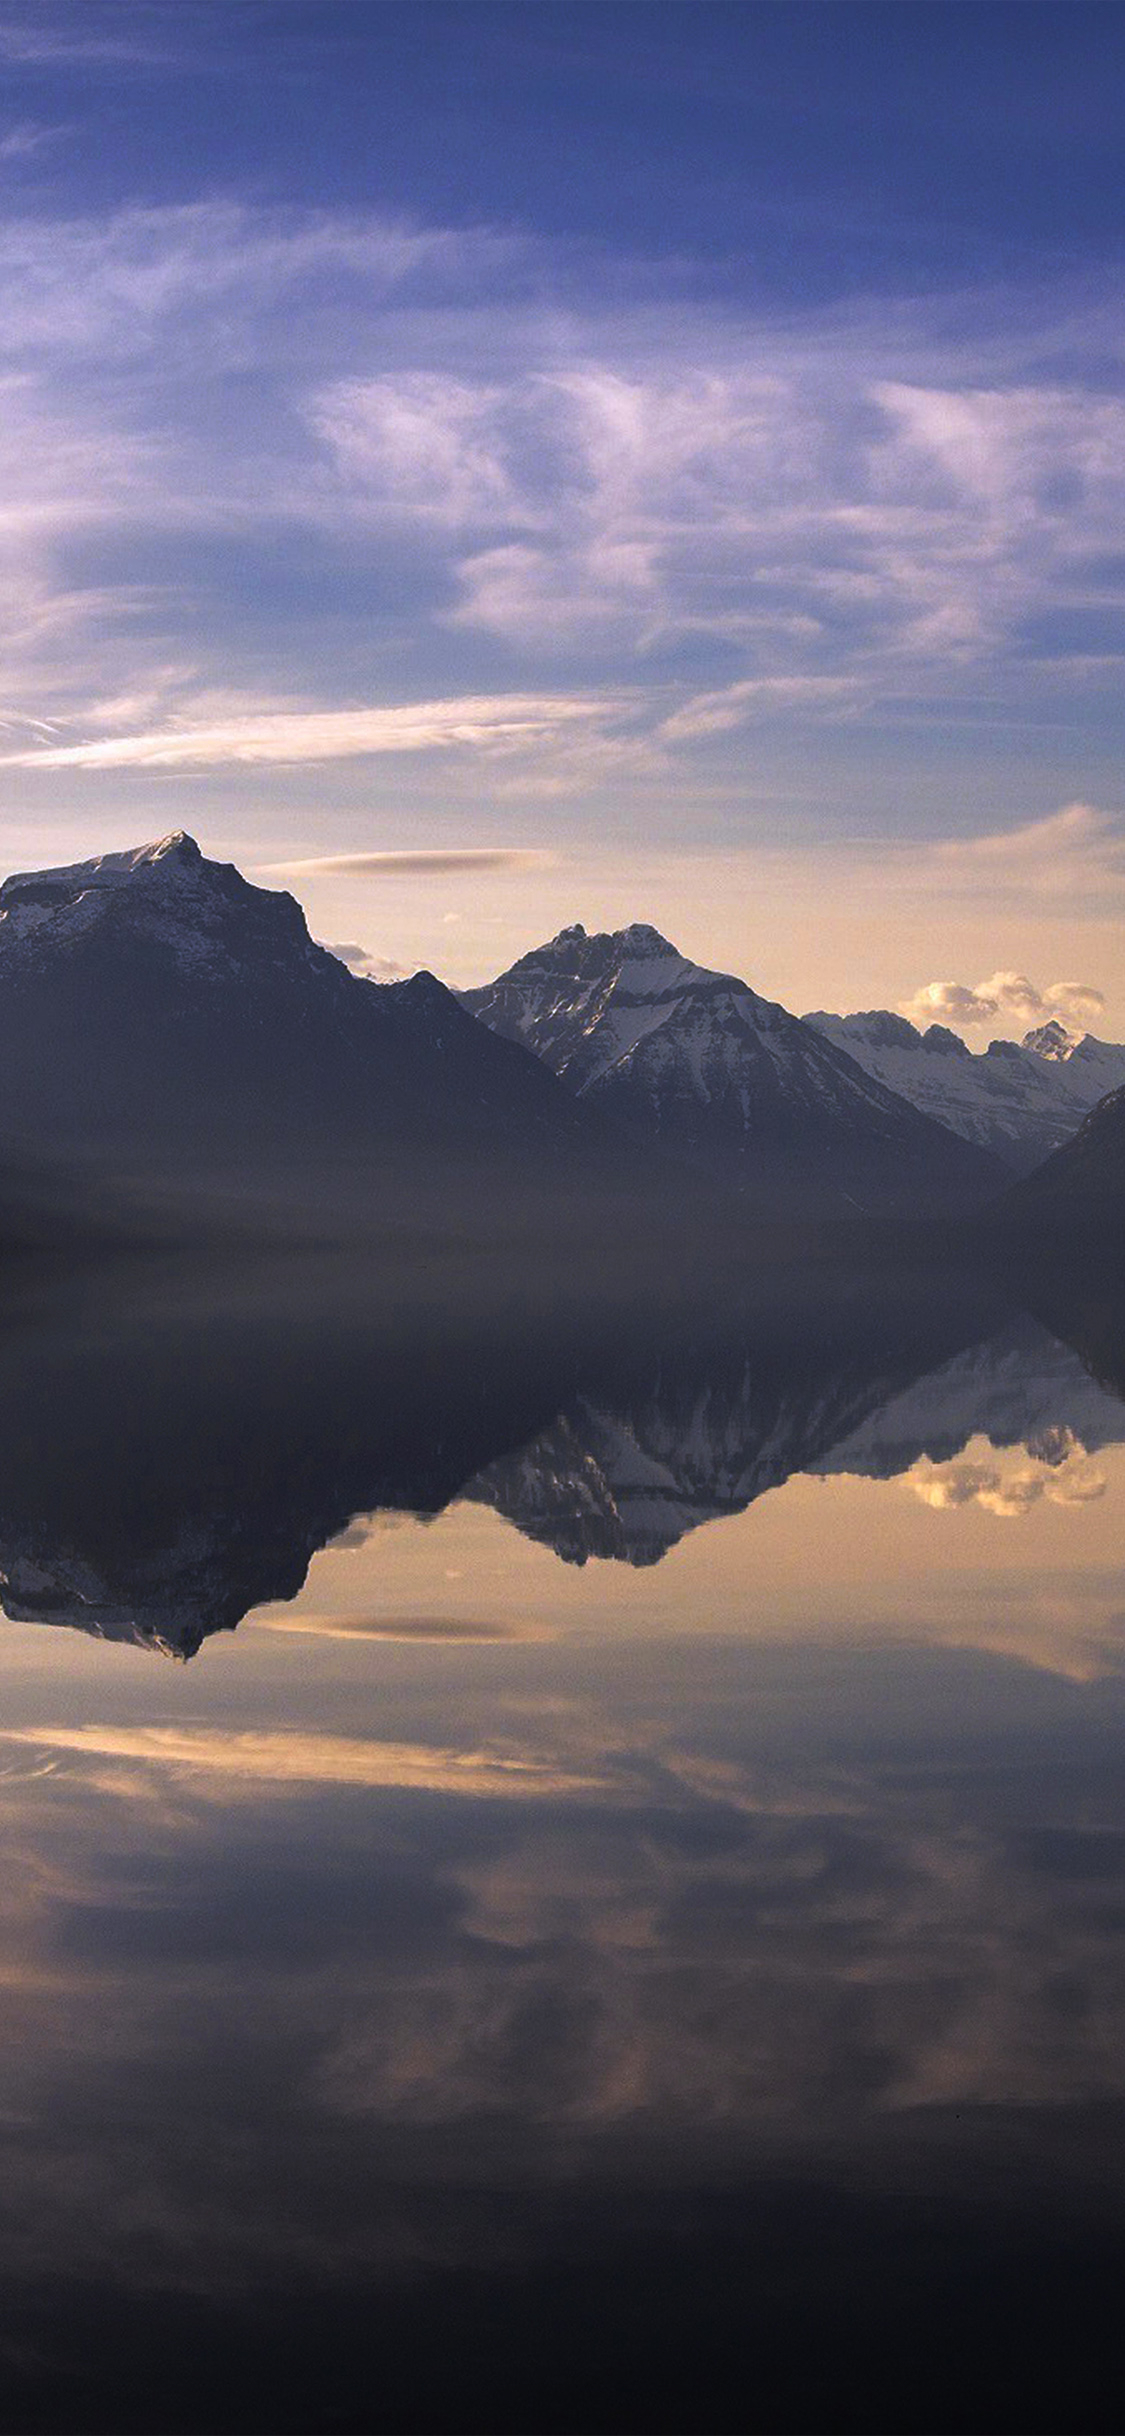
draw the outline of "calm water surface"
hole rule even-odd
[[[1125,1413],[1120,1305],[1093,1287],[1078,1309],[925,1280],[818,1282],[593,1312],[440,1275],[191,1280],[167,1273],[13,1289],[0,1331],[0,2257],[0,2421],[6,2429],[353,2429],[1118,2428],[1124,2410],[1116,2326],[1125,2250]]]

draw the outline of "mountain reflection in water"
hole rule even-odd
[[[494,1282],[418,1263],[373,1281],[325,1265],[202,1279],[175,1270],[23,1283],[0,1329],[0,1653],[0,2055],[3,2061],[1,2426],[63,2429],[1116,2427],[1116,2284],[1125,2261],[1125,1608],[1119,1568],[1125,1477],[1125,1331],[1116,1294],[1090,1285],[1080,1304],[1036,1280],[1020,1305],[986,1278],[780,1274],[669,1304],[643,1288],[595,1303],[563,1279]]]
[[[12,1316],[0,1339],[0,1599],[12,1619],[64,1623],[192,1656],[208,1633],[233,1627],[252,1607],[298,1594],[313,1554],[361,1513],[436,1514],[459,1498],[484,1504],[571,1564],[595,1557],[652,1566],[696,1526],[739,1513],[798,1473],[843,1473],[888,1480],[924,1460],[950,1462],[980,1433],[999,1448],[1022,1444],[1050,1465],[1118,1440],[1121,1403],[1067,1344],[977,1282],[824,1275],[773,1302],[767,1289],[692,1305],[589,1308],[565,1295],[539,1310],[472,1285],[463,1300],[447,1299],[424,1272],[375,1286],[360,1272],[301,1264],[252,1282],[236,1271],[218,1281],[158,1267],[143,1280],[107,1278]]]

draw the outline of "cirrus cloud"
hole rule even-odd
[[[328,762],[357,756],[424,752],[462,747],[500,750],[545,743],[575,723],[604,721],[619,707],[601,698],[521,695],[471,697],[343,710],[270,711],[238,715],[207,724],[182,723],[152,730],[0,755],[0,766],[33,769],[167,768],[248,764]]]
[[[72,772],[162,773],[242,769],[351,763],[365,754],[445,753],[451,789],[488,754],[491,795],[553,796],[636,847],[638,809],[697,833],[769,796],[780,820],[791,791],[781,756],[799,738],[824,832],[870,822],[871,768],[918,770],[931,730],[961,807],[988,797],[998,731],[1059,763],[1072,735],[1103,735],[1085,783],[1113,764],[1125,637],[1125,404],[1103,371],[1117,350],[1117,292],[982,290],[975,296],[797,306],[784,320],[678,266],[675,311],[655,309],[626,262],[512,228],[429,226],[364,210],[242,202],[214,194],[165,206],[13,212],[0,228],[0,613],[7,699],[18,718],[59,723],[40,751],[12,737],[5,766],[46,772],[35,815],[66,801]],[[1080,913],[1097,911],[1107,872],[1125,879],[1115,838],[1088,808],[944,850],[918,844],[952,798],[929,787],[898,831],[943,893],[1055,899],[1060,871]],[[859,743],[877,725],[883,741],[873,763]],[[335,807],[355,811],[346,774]],[[30,118],[7,132],[26,149]],[[985,776],[975,738],[991,735]]]

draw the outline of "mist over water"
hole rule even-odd
[[[410,1257],[131,1262],[10,1272],[0,1331],[0,2052],[3,2056],[0,2423],[13,2428],[619,2428],[1116,2425],[1107,2299],[1125,2254],[1123,1879],[1125,1332],[1118,1289],[1091,1274],[1061,1307],[1056,1282],[884,1261],[705,1262],[675,1295],[655,1272],[415,1248]]]

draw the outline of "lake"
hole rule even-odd
[[[10,1278],[0,1313],[0,2259],[0,2424],[11,2430],[620,2430],[1117,2428],[1123,2412],[1117,2321],[1125,2239],[1125,1302],[1111,1284],[834,1266],[698,1275],[689,1288],[508,1273],[436,1252],[396,1264],[262,1263],[209,1275],[162,1263]]]

